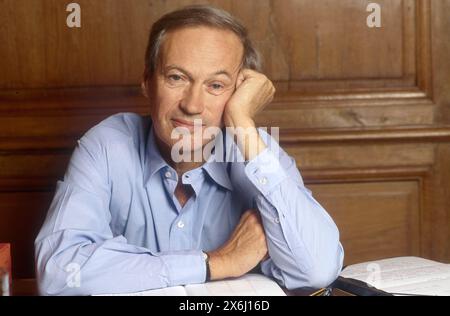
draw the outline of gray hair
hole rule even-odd
[[[229,30],[236,34],[242,42],[244,50],[242,64],[244,68],[261,71],[261,59],[259,54],[253,45],[248,35],[247,29],[234,17],[224,10],[208,5],[192,5],[169,13],[163,16],[153,24],[149,37],[148,43],[145,55],[145,62],[144,81],[149,80],[157,68],[159,57],[160,49],[163,43],[165,36],[168,32],[186,27],[195,26],[207,26],[224,30]]]

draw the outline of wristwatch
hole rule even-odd
[[[202,252],[204,260],[205,260],[206,270],[206,275],[205,282],[209,282],[211,279],[210,269],[209,262],[209,256],[206,252]]]

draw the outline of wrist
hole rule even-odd
[[[255,123],[252,117],[248,116],[249,115],[242,113],[236,112],[234,113],[225,113],[224,116],[224,121],[226,126],[229,127],[236,128],[238,127],[243,128],[256,127]]]
[[[208,253],[208,260],[210,271],[210,279],[211,281],[224,279],[228,277],[232,277],[231,268],[229,264],[229,262],[225,256],[217,252],[212,252]]]

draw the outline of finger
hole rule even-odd
[[[244,69],[240,71],[238,75],[237,86],[238,87],[244,82],[252,78],[255,78],[262,74],[253,70],[249,69]]]
[[[257,210],[255,209],[247,209],[243,214],[241,218],[241,220],[246,218],[252,215],[252,214],[256,214],[257,212]]]
[[[237,226],[236,227],[234,230],[234,232],[238,232],[238,231],[243,228],[241,227],[247,225],[246,223],[249,217],[253,215],[251,214],[256,211],[253,209],[248,209],[242,214]]]
[[[250,210],[247,210],[242,214],[237,226],[236,227],[234,230],[234,232],[240,231],[238,230],[244,225],[245,221],[251,214],[252,209],[248,209]]]
[[[248,216],[253,216],[251,215],[255,216],[255,218],[259,219],[257,220],[261,222],[261,215],[258,209],[249,209],[248,211],[250,215]]]
[[[239,88],[244,81],[245,79],[244,75],[243,75],[241,71],[238,75],[237,81],[236,84],[236,89]]]
[[[240,74],[242,74],[245,80],[262,74],[258,72],[251,69],[245,68],[247,69],[242,69],[240,72]]]

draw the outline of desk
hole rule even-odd
[[[12,296],[37,296],[38,294],[36,279],[15,279],[13,282],[13,287]],[[283,288],[283,291],[289,296],[307,296],[314,291],[309,290],[301,289],[288,290]]]

